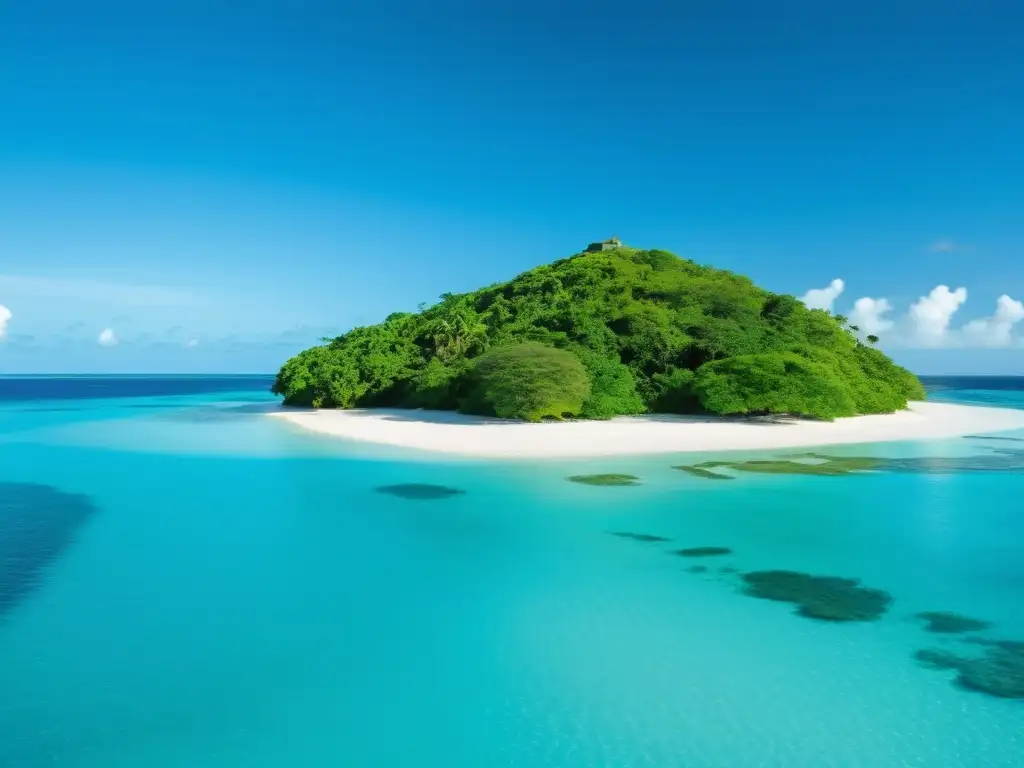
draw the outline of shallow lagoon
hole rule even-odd
[[[576,462],[457,462],[339,443],[298,432],[259,413],[271,400],[248,380],[238,388],[101,399],[10,400],[0,406],[0,483],[33,483],[87,500],[93,511],[69,532],[56,516],[51,541],[68,538],[0,619],[0,766],[114,767],[339,765],[408,766],[808,766],[1014,766],[1024,750],[1024,701],[998,698],[955,686],[956,671],[922,667],[913,654],[928,647],[977,656],[983,646],[928,631],[917,612],[949,611],[993,623],[982,638],[1024,639],[1024,474],[865,472],[832,477],[736,473],[732,482],[718,483],[671,468],[720,457],[664,457]],[[743,595],[742,573],[775,569],[858,579],[893,596],[886,612],[875,620],[837,623],[799,616],[792,605]],[[964,438],[940,443],[827,449],[831,456],[903,458],[974,456],[1014,444]],[[617,488],[568,482],[568,476],[634,474],[640,484]],[[697,561],[671,553],[706,546],[733,550]],[[974,384],[941,393],[984,402]],[[1023,393],[999,389],[1000,404]]]

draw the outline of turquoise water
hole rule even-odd
[[[46,400],[28,400],[23,388],[0,403],[0,527],[0,598],[0,765],[99,767],[432,766],[451,768],[494,766],[754,768],[1022,766],[1024,760],[1024,702],[961,689],[951,673],[922,668],[911,656],[918,648],[960,648],[962,639],[929,635],[911,615],[921,610],[952,610],[995,622],[987,637],[1024,640],[1024,473],[876,474],[836,477],[742,475],[732,482],[703,481],[670,468],[691,456],[562,462],[458,462],[342,443],[299,432],[262,414],[273,403],[259,378],[182,387],[173,381],[141,391],[129,381],[83,400],[76,381],[50,387]],[[752,599],[721,566],[746,570],[780,568],[851,577],[891,593],[895,603],[879,621],[838,624],[802,619],[786,604]],[[888,456],[980,456],[1005,442],[963,439],[923,444],[849,447],[829,453]],[[1024,406],[1021,388],[987,389],[976,382],[935,391],[941,398]],[[567,474],[630,471],[644,480],[639,487],[588,487],[564,481]],[[429,483],[465,491],[441,499],[409,499],[374,489],[404,483]],[[673,547],[730,546],[735,554],[703,561],[709,571],[691,574],[693,562],[667,554]],[[615,530],[660,535],[673,541],[644,543],[608,535]]]

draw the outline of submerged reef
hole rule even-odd
[[[733,480],[733,476],[713,472],[701,465],[679,465],[672,468],[679,470],[691,475],[705,479],[724,480]]]
[[[942,670],[956,670],[957,674],[955,681],[960,687],[1000,698],[1024,699],[1024,641],[1009,641],[974,639],[978,644],[985,646],[984,655],[973,657],[963,656],[943,650],[933,649],[920,649],[913,656],[922,666]]]
[[[686,548],[673,551],[672,554],[683,557],[701,557],[722,556],[734,553],[731,548],[719,546],[703,546],[699,547]]]
[[[696,574],[701,573],[706,573],[708,570],[707,566],[701,565],[694,565],[687,568],[687,572]]]
[[[653,543],[658,542],[662,543],[672,541],[669,538],[655,535],[641,533],[627,532],[611,532],[611,535],[640,542],[649,542]]]
[[[375,488],[375,492],[397,496],[404,499],[429,500],[441,499],[464,494],[464,490],[446,486],[431,484],[410,483],[381,486]]]
[[[72,543],[80,527],[87,522],[96,510],[89,498],[82,495],[64,492],[52,486],[40,484],[0,482],[0,617],[23,600],[41,584],[46,568],[63,554]]]
[[[958,669],[963,661],[963,657],[949,651],[941,649],[930,649],[920,649],[914,653],[914,658],[918,661],[921,666],[941,670]]]
[[[928,611],[915,614],[916,618],[925,622],[925,629],[930,632],[941,634],[952,634],[984,630],[990,627],[992,623],[982,620],[976,619],[952,612],[946,611]]]
[[[638,477],[630,474],[610,473],[599,474],[577,475],[568,477],[567,480],[576,483],[597,486],[632,486],[640,484]]]
[[[726,470],[735,472],[783,475],[839,476],[872,472],[885,472],[911,474],[947,474],[981,472],[1024,473],[1024,449],[992,448],[989,453],[970,456],[948,457],[917,457],[895,458],[857,456],[847,457],[815,453],[797,454],[787,458],[738,461],[708,461],[674,468],[695,476],[711,479],[731,479],[730,475],[714,470]]]
[[[885,613],[892,601],[892,597],[885,591],[860,586],[859,580],[832,576],[820,576],[799,572],[782,570],[751,571],[742,575],[746,594],[757,598],[792,603],[796,605],[798,614],[810,618],[834,622],[871,621],[878,619]]]

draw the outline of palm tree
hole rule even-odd
[[[468,321],[463,311],[456,311],[447,318],[441,318],[437,320],[432,329],[431,333],[437,356],[444,362],[448,362],[462,356],[475,347],[485,349],[487,345],[487,328],[483,323],[479,322],[475,315]]]
[[[867,336],[866,339],[868,343],[873,345],[877,344],[879,340],[878,336],[872,334]]]

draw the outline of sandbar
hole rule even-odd
[[[928,440],[1024,429],[1024,410],[917,401],[906,410],[891,414],[849,417],[826,422],[784,418],[734,418],[658,415],[618,417],[607,421],[578,420],[535,424],[440,411],[389,409],[319,410],[284,408],[270,415],[304,429],[348,440],[361,441],[408,449],[479,458],[502,458],[587,457],[695,452],[746,451],[847,444]]]

